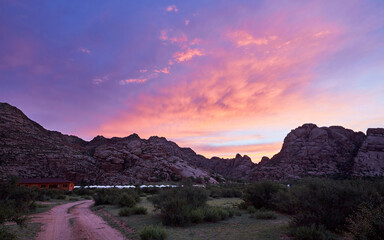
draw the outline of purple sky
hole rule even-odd
[[[163,136],[208,157],[214,156],[233,157],[236,153],[247,154],[257,163],[263,155],[271,156],[279,151],[285,135],[292,129],[309,121],[320,126],[340,125],[363,132],[369,127],[384,127],[384,2],[379,0],[301,1],[296,0],[240,1],[72,1],[35,1],[0,0],[0,101],[9,103],[19,108],[31,118],[48,129],[78,136],[90,141],[95,135],[114,136],[125,136],[136,133],[145,138],[154,135]]]

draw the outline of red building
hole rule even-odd
[[[74,183],[70,181],[58,178],[36,178],[32,179],[20,179],[19,183],[19,186],[36,187],[39,189],[61,189],[70,191],[74,189]]]

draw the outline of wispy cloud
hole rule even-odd
[[[92,83],[96,85],[99,85],[105,82],[105,81],[109,81],[110,77],[110,74],[106,74],[108,75],[105,75],[101,77],[96,77],[92,79]]]
[[[198,56],[202,56],[204,55],[203,51],[196,48],[194,49],[189,48],[184,52],[177,52],[173,55],[174,59],[178,62],[182,62],[191,60],[193,57]]]
[[[267,45],[269,42],[268,38],[262,37],[260,38],[256,38],[252,36],[252,35],[245,31],[235,31],[237,32],[230,33],[230,35],[235,42],[236,42],[237,46],[241,46],[254,45]],[[277,37],[275,36],[271,36],[270,38],[271,40],[275,40]]]
[[[80,49],[79,47],[79,51],[84,52],[82,53],[90,54],[91,52],[89,49],[81,47]]]
[[[167,7],[166,10],[168,12],[173,12],[171,11],[175,12],[178,12],[179,11],[177,7],[175,6],[177,5],[171,5]]]
[[[156,73],[160,73],[169,74],[170,73],[168,68],[165,68],[161,69],[157,69],[153,71]]]
[[[133,79],[129,79],[123,80],[120,81],[120,85],[125,85],[133,83],[144,83],[149,79],[145,78],[137,78]]]
[[[94,78],[92,81],[93,84],[98,85],[104,82],[104,80],[100,78]]]

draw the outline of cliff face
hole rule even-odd
[[[81,179],[88,180],[95,180],[95,176],[99,174],[99,170],[96,165],[95,159],[91,158],[84,147],[86,142],[77,137],[64,135],[56,132],[46,130],[38,124],[30,120],[18,109],[7,104],[0,103],[0,177],[3,181],[8,175],[16,175],[22,177],[66,177],[72,180],[77,180]],[[88,174],[91,172],[95,174]]]
[[[361,132],[357,132],[337,126],[325,127],[320,128],[313,124],[306,124],[293,130],[288,134],[284,141],[281,151],[270,159],[264,158],[249,176],[253,180],[266,178],[269,179],[280,179],[301,178],[307,176],[348,176],[352,174],[361,167],[355,164],[355,157],[360,154],[359,150],[362,146],[363,142],[367,141],[365,134]],[[377,170],[376,162],[370,165]],[[365,176],[369,172],[364,171],[360,176]],[[367,160],[362,160],[363,166]],[[384,172],[381,170],[381,176]]]
[[[91,183],[104,184],[126,184],[161,181],[177,181],[187,177],[192,177],[201,179],[205,182],[215,183],[217,179],[250,180],[269,179],[276,180],[298,178],[309,176],[384,176],[384,129],[368,129],[367,135],[337,126],[327,127],[318,127],[313,124],[306,124],[293,130],[286,136],[281,151],[270,159],[264,157],[259,164],[253,163],[249,157],[238,154],[234,159],[223,159],[215,157],[209,159],[197,154],[191,148],[181,148],[175,143],[160,137],[152,137],[146,140],[134,134],[124,138],[115,137],[110,139],[98,136],[89,142],[83,140],[75,136],[64,135],[58,132],[47,130],[24,115],[20,110],[6,103],[0,103],[0,182],[13,174],[24,178],[41,177],[62,177],[79,183],[83,181]]]
[[[16,175],[24,178],[43,177],[63,177],[78,183],[82,181],[101,184],[118,184],[139,183],[147,181],[163,181],[178,180],[188,177],[200,178],[207,182],[216,182],[208,171],[200,169],[189,162],[190,159],[199,158],[205,158],[197,155],[192,151],[185,150],[179,147],[175,143],[168,141],[164,138],[152,137],[146,141],[135,134],[125,138],[116,138],[108,139],[100,136],[88,142],[74,136],[69,136],[56,132],[47,130],[26,117],[20,110],[6,103],[0,103],[0,180],[4,180],[11,175]]]
[[[367,136],[359,150],[354,160],[354,165],[352,171],[352,175],[361,177],[364,176],[369,176],[373,177],[378,176],[384,176],[384,129],[380,129],[376,128],[376,129],[371,128],[367,130]]]
[[[211,159],[200,159],[200,161],[194,164],[200,167],[217,173],[223,176],[227,179],[236,180],[245,180],[253,168],[256,167],[256,164],[252,162],[250,158],[246,155],[242,156],[238,153],[235,158],[229,159],[224,159],[216,157],[212,157]]]

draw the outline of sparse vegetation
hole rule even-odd
[[[167,239],[167,234],[164,228],[159,226],[158,226],[148,225],[150,226],[146,226],[141,230],[140,235],[140,239],[143,240],[163,240]]]
[[[143,207],[139,207],[135,206],[136,207],[125,207],[119,210],[119,216],[123,216],[138,215],[143,215],[147,214],[147,209]]]

